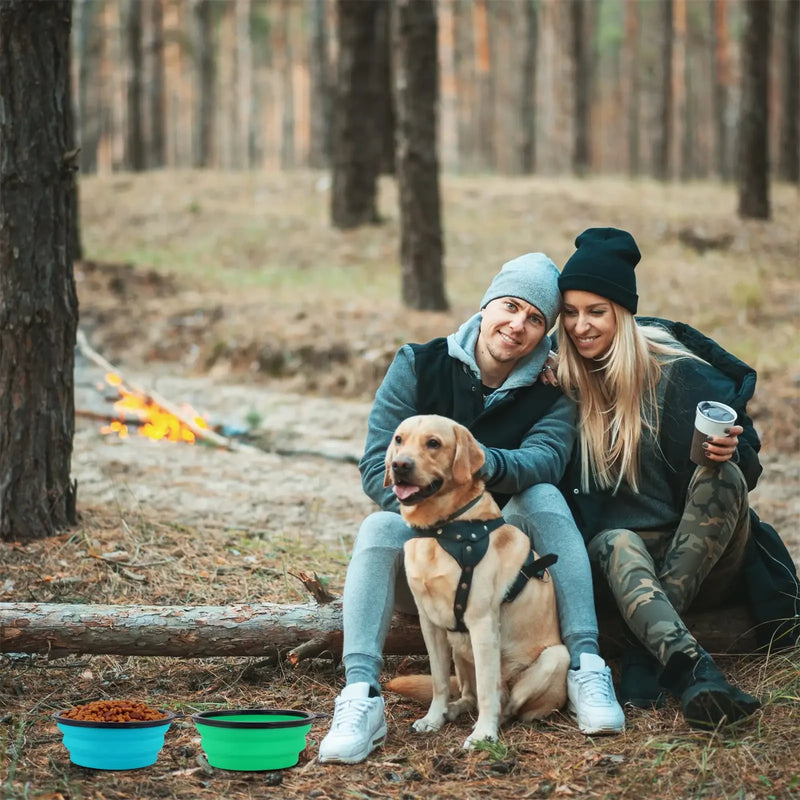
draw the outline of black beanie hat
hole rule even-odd
[[[631,233],[614,228],[590,228],[581,233],[575,241],[576,251],[565,264],[558,281],[561,294],[570,289],[592,292],[610,300],[636,314],[638,302],[634,269],[642,257]]]

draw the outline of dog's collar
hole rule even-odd
[[[476,505],[483,497],[483,492],[482,492],[471,500],[469,502],[447,517],[444,522],[449,523],[455,520],[464,513]]]

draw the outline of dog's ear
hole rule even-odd
[[[465,484],[470,482],[475,474],[485,462],[485,456],[482,449],[468,429],[461,425],[455,423],[454,427],[456,443],[453,459],[452,471],[454,480],[457,484]]]
[[[393,435],[389,446],[387,449],[385,460],[385,473],[383,485],[385,489],[393,485],[394,482],[391,473],[391,461],[392,463],[395,448],[394,445],[394,435]]]

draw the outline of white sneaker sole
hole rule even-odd
[[[624,732],[624,723],[621,727],[609,726],[588,728],[590,727],[581,727],[579,724],[579,730],[586,735],[616,735]]]
[[[614,735],[624,732],[625,726],[624,718],[620,725],[609,724],[594,726],[584,726],[579,723],[577,712],[571,704],[568,707],[569,712],[575,719],[580,731],[586,735]]]
[[[376,734],[371,743],[363,750],[346,757],[336,756],[323,756],[320,754],[317,759],[318,763],[336,763],[351,764],[360,763],[366,759],[372,751],[384,743],[387,733],[385,724]]]

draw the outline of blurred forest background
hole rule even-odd
[[[437,0],[440,101],[438,112],[440,163],[445,171],[497,171],[510,174],[615,173],[684,180],[704,177],[735,178],[742,100],[745,3],[740,0]],[[337,3],[332,0],[74,0],[72,54],[81,173],[160,168],[212,167],[222,169],[328,167],[338,54]],[[798,0],[757,0],[769,13],[755,46],[767,59],[769,158],[774,178],[798,181]],[[375,107],[365,107],[363,121],[384,144],[382,170],[391,173],[394,161],[389,0],[355,0],[355,5],[375,4],[370,60],[372,73],[361,78],[372,84]]]

